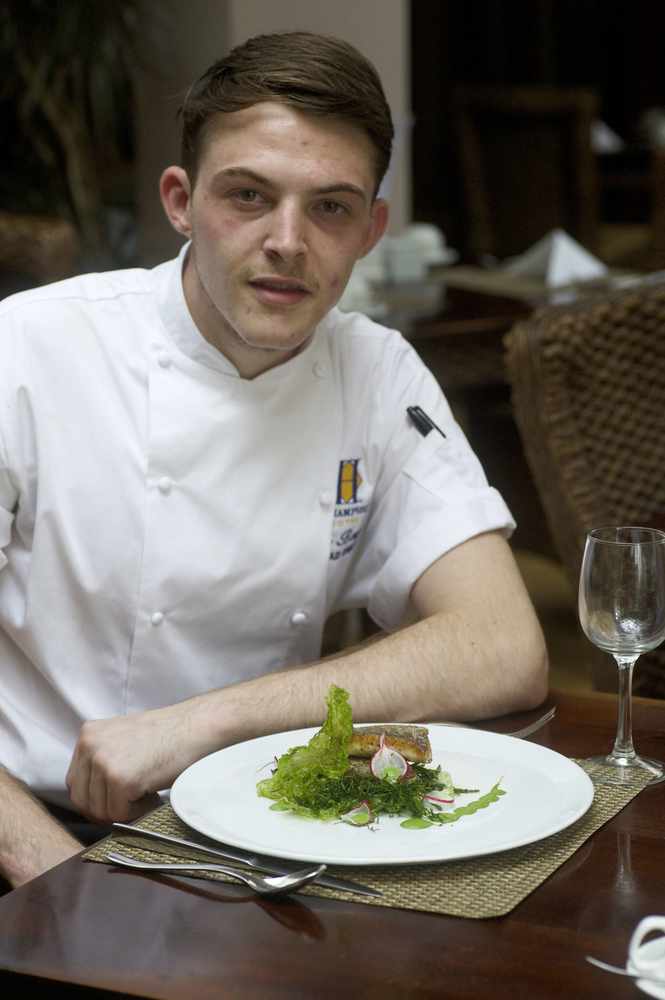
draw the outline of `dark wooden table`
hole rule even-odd
[[[665,784],[646,789],[508,916],[486,920],[460,919],[305,897],[273,903],[246,897],[240,889],[114,870],[104,865],[72,859],[0,899],[0,981],[5,996],[14,998],[35,989],[38,995],[76,997],[86,988],[137,996],[205,1000],[209,998],[428,998],[432,997],[497,998],[627,998],[641,996],[631,981],[595,970],[583,958],[588,953],[619,965],[625,961],[630,933],[644,915],[665,912]],[[553,693],[558,717],[534,738],[567,755],[586,755],[610,747],[615,725],[615,698],[609,695]],[[665,702],[636,700],[634,721],[637,745],[647,755],[665,754]],[[506,731],[518,718],[501,719],[493,728]]]

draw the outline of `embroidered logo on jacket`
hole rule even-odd
[[[356,545],[369,505],[369,490],[360,469],[361,458],[341,459],[339,466],[336,502],[333,522],[330,559],[337,560],[351,553]]]
[[[340,462],[337,491],[337,504],[354,504],[358,502],[357,492],[363,481],[358,469],[360,459],[347,459]]]

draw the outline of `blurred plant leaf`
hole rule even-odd
[[[153,32],[155,6],[134,0],[4,0],[4,15],[0,20],[0,53],[3,65],[0,100],[12,107],[17,146],[29,146],[33,154],[28,159],[63,175],[54,179],[54,187],[64,186],[83,239],[93,255],[104,256],[103,210],[99,173],[106,164],[132,155],[132,77],[138,61],[143,62],[147,41]]]

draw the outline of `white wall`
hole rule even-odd
[[[391,229],[398,231],[409,221],[410,201],[410,145],[405,122],[410,117],[410,43],[407,0],[330,0],[325,4],[309,0],[285,0],[270,3],[263,0],[237,0],[228,4],[230,36],[233,46],[256,34],[284,30],[307,30],[338,36],[355,45],[373,62],[380,74],[400,139],[407,139],[396,144],[395,161],[390,172]]]
[[[139,252],[142,264],[149,266],[174,256],[182,242],[165,218],[158,195],[158,182],[162,171],[167,165],[179,162],[179,125],[176,119],[176,113],[186,89],[207,67],[228,50],[227,2],[223,0],[163,0],[157,5],[151,0],[145,0],[154,30],[145,47],[145,65],[138,67],[135,87],[137,195],[139,230]]]
[[[174,116],[182,95],[188,85],[211,63],[251,35],[281,30],[307,30],[336,35],[350,41],[372,60],[380,73],[399,135],[388,182],[391,207],[391,231],[398,232],[410,219],[410,147],[408,123],[410,107],[410,47],[407,0],[335,0],[324,5],[311,0],[163,0],[155,9],[160,11],[159,34],[160,55],[158,70],[148,67],[138,72],[136,89],[138,202],[141,262],[149,265],[170,257],[182,242],[164,219],[157,192],[158,177],[165,166],[179,160],[179,129]]]

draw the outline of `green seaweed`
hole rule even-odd
[[[419,764],[413,766],[413,775],[409,780],[395,782],[377,779],[370,774],[360,774],[352,771],[333,777],[317,772],[297,776],[297,780],[281,783],[277,790],[272,784],[272,779],[266,779],[258,785],[259,794],[272,798],[279,793],[278,801],[270,808],[287,809],[298,815],[326,820],[337,819],[354,808],[361,802],[366,801],[374,815],[424,815],[427,811],[423,796],[446,787],[439,768],[431,769]]]
[[[348,768],[348,747],[352,733],[352,716],[348,693],[335,685],[331,685],[326,700],[328,710],[326,719],[323,725],[306,746],[293,747],[279,758],[276,769],[270,777],[259,782],[257,786],[258,795],[277,800],[278,807],[322,818],[332,818],[338,815],[336,808],[325,808],[325,802],[321,801],[320,786],[340,778]]]

